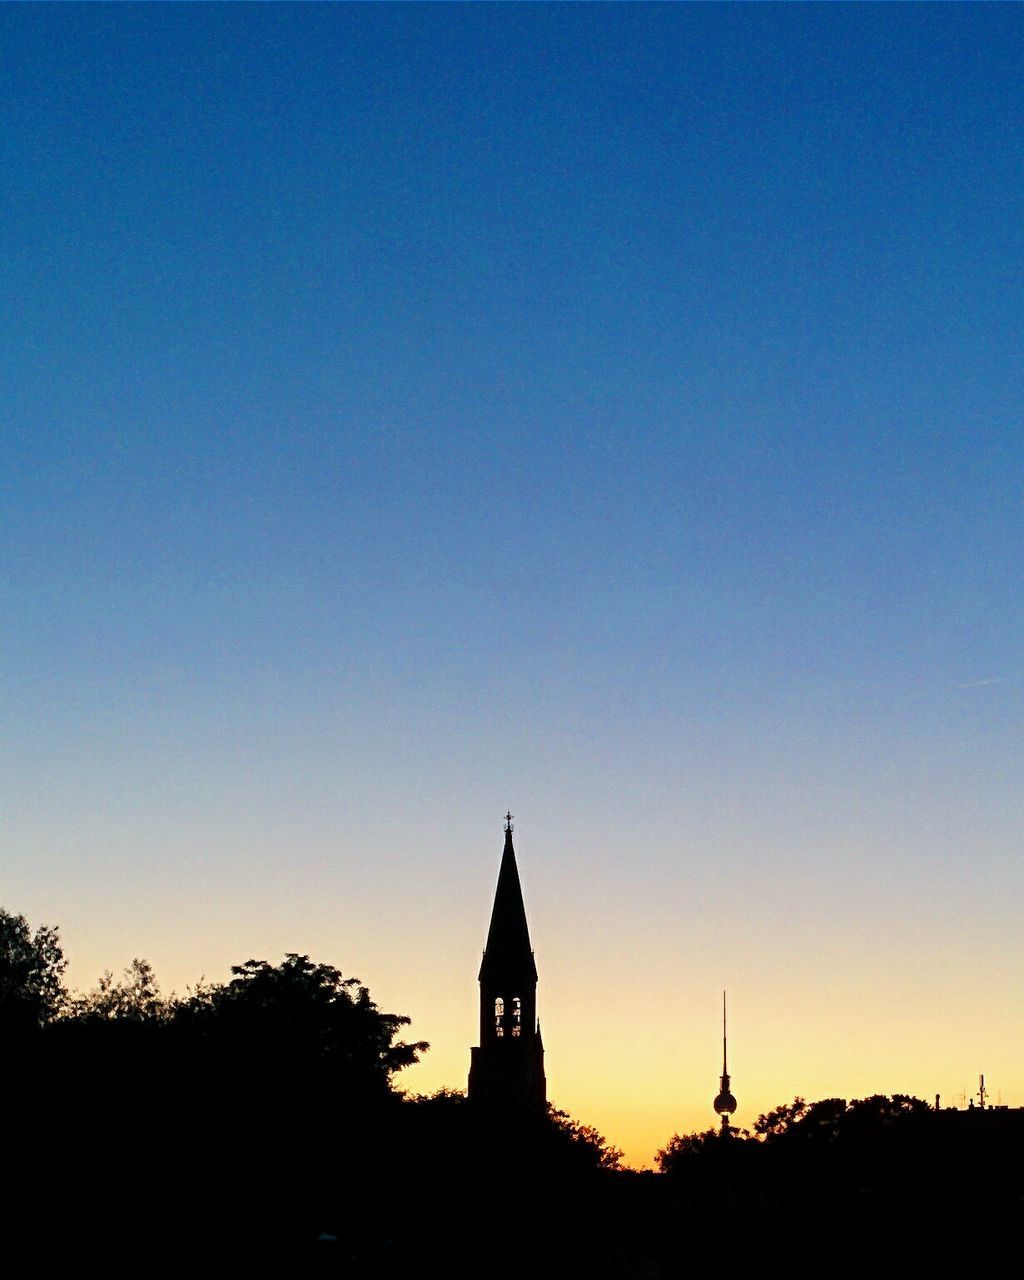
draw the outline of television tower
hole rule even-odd
[[[730,1130],[730,1116],[737,1110],[737,1102],[731,1091],[731,1083],[727,1065],[727,1033],[726,992],[723,990],[723,1067],[720,1083],[720,1090],[713,1104],[714,1110],[721,1118],[721,1131],[724,1137]]]

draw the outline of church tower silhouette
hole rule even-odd
[[[472,1048],[468,1090],[470,1101],[542,1111],[546,1108],[546,1087],[540,1026],[536,1016],[537,971],[532,949],[512,838],[512,814],[508,813],[505,820],[505,842],[486,944],[478,977],[480,985],[480,1045]]]

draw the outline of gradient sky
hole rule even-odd
[[[985,1072],[994,1097],[1024,1105],[1022,490],[1024,163],[1021,6],[924,7],[14,7],[0,10],[0,367],[4,481],[4,907],[61,927],[77,987],[145,955],[167,989],[226,977],[231,963],[301,951],[359,977],[434,1048],[402,1081],[412,1090],[464,1086],[476,1024],[476,974],[510,805],[537,960],[551,1098],[645,1164],[674,1132],[708,1127],[718,1081],[720,990],[729,987],[739,1124],[787,1099],[903,1090],[953,1101]]]

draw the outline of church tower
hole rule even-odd
[[[542,1111],[546,1108],[546,1086],[540,1028],[536,1013],[536,986],[538,981],[512,839],[512,814],[505,815],[505,841],[487,939],[479,974],[480,992],[480,1046],[472,1048],[468,1088],[470,1101]]]

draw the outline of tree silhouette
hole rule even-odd
[[[63,1008],[67,998],[63,977],[67,964],[56,927],[39,926],[33,934],[26,918],[0,909],[0,1025],[7,1034],[21,1034],[41,1028],[55,1019]]]
[[[700,1133],[685,1135],[676,1134],[656,1156],[657,1167],[676,1184],[695,1194],[705,1195],[755,1185],[760,1172],[763,1153],[762,1144],[741,1129],[724,1130],[713,1128]]]
[[[917,1263],[928,1249],[947,1262],[959,1206],[972,1206],[959,1234],[965,1256],[1022,1220],[1024,1111],[940,1112],[907,1095],[791,1102],[759,1116],[752,1129],[675,1135],[657,1155],[660,1174],[622,1170],[619,1152],[595,1129],[550,1106],[546,1113],[472,1102],[453,1089],[408,1099],[394,1088],[395,1077],[428,1047],[399,1038],[409,1018],[380,1011],[360,981],[294,952],[277,964],[252,959],[233,968],[229,981],[164,998],[148,961],[135,959],[119,979],[106,972],[87,994],[69,1000],[63,986],[64,960],[56,929],[31,930],[24,918],[0,912],[0,1003],[3,1025],[32,1029],[10,1040],[13,1110],[6,1135],[18,1161],[18,1178],[3,1207],[16,1229],[3,1246],[11,1275],[61,1275],[84,1269],[111,1276],[153,1269],[154,1206],[161,1206],[160,1262],[171,1275],[408,1277],[428,1257],[444,1258],[445,1275],[521,1276],[525,1234],[546,1242],[543,1257],[530,1257],[531,1274],[566,1276],[670,1275],[718,1260],[721,1241],[728,1240],[730,1263],[757,1266],[782,1223],[798,1223],[801,1253],[836,1264]],[[116,1220],[109,1211],[111,1187],[118,1187]]]
[[[576,1121],[567,1113],[548,1103],[548,1117],[561,1145],[583,1167],[606,1170],[616,1170],[622,1167],[622,1151],[612,1146],[604,1136],[595,1128]]]
[[[758,1117],[753,1126],[754,1133],[761,1138],[776,1138],[790,1131],[806,1110],[806,1104],[803,1098],[797,1096],[792,1104],[784,1104]]]
[[[357,978],[346,978],[332,965],[313,963],[308,956],[289,953],[278,966],[253,959],[233,968],[229,983],[204,987],[177,1005],[173,1014],[175,1023],[191,1032],[196,1041],[229,1065],[290,1086],[300,1080],[306,1089],[328,1084],[339,1094],[382,1097],[390,1092],[393,1074],[417,1061],[428,1043],[395,1041],[399,1030],[411,1021],[408,1017],[381,1012]]]
[[[173,1003],[162,1000],[154,971],[148,961],[136,957],[125,970],[121,981],[116,981],[110,971],[105,972],[99,979],[96,987],[84,996],[76,997],[70,1004],[69,1015],[79,1019],[105,1021],[119,1020],[137,1023],[147,1023],[168,1018],[173,1010]]]

